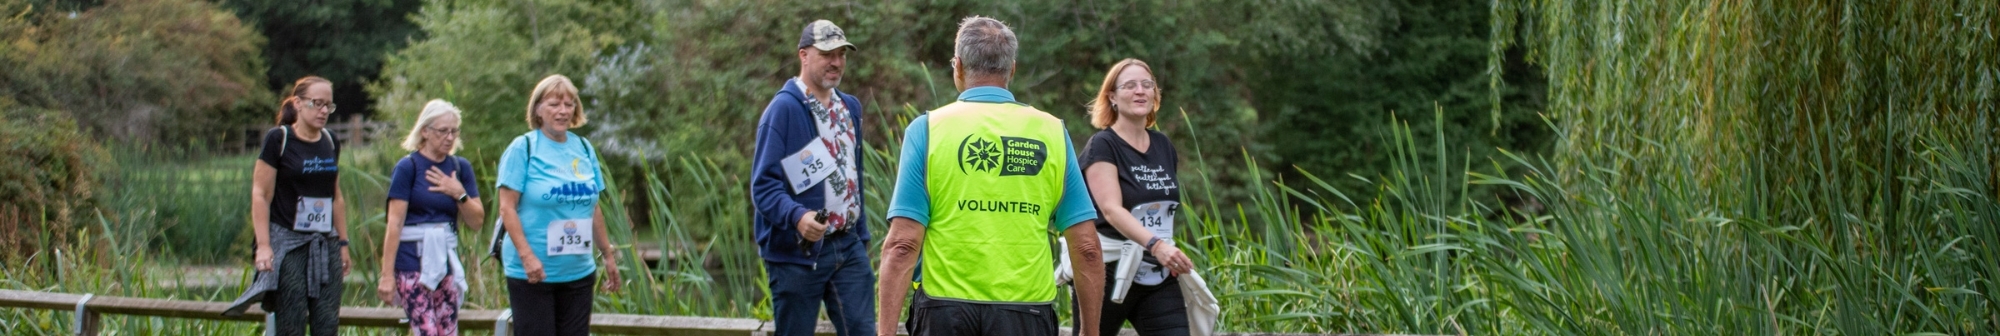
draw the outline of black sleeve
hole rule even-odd
[[[1113,152],[1115,145],[1107,138],[1107,134],[1111,134],[1116,135],[1107,131],[1098,132],[1092,135],[1087,142],[1080,154],[1079,158],[1080,170],[1084,169],[1098,162],[1111,162],[1115,165]]]
[[[284,144],[285,136],[285,131],[281,128],[275,127],[268,130],[263,136],[259,153],[258,159],[275,168],[280,166],[282,160],[281,153],[281,148]]]

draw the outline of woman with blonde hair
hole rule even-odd
[[[340,143],[325,127],[334,109],[331,82],[314,75],[298,79],[280,105],[276,126],[265,132],[259,154],[254,163],[250,216],[255,239],[254,264],[257,273],[243,294],[223,313],[227,316],[239,316],[253,303],[261,302],[263,310],[272,313],[273,324],[266,326],[279,335],[304,335],[309,327],[313,335],[337,335],[339,305],[344,288],[341,280],[350,268],[348,249],[345,201],[338,187]]]
[[[1112,66],[1088,112],[1093,126],[1101,130],[1091,137],[1081,153],[1085,181],[1102,218],[1097,224],[1106,256],[1107,281],[1099,326],[1101,335],[1115,335],[1128,320],[1140,335],[1189,335],[1189,320],[1178,276],[1187,274],[1193,267],[1191,260],[1174,244],[1175,220],[1182,193],[1178,186],[1177,151],[1165,135],[1153,130],[1160,105],[1160,90],[1150,66],[1138,59],[1126,59]],[[1113,252],[1112,245],[1132,246],[1126,242],[1136,242],[1142,253],[1121,253],[1125,256],[1138,256],[1139,260],[1125,260]],[[1118,264],[1137,269],[1116,271]]]
[[[578,90],[566,76],[552,75],[542,80],[531,93],[525,121],[533,130],[514,139],[501,156],[497,181],[498,207],[507,242],[500,244],[517,334],[530,335],[588,335],[597,268],[592,259],[593,248],[600,253],[606,277],[602,289],[615,292],[621,287],[616,254],[609,241],[599,197],[606,189],[600,160],[586,139],[567,130],[585,125],[585,114],[579,106]]]
[[[421,112],[401,146],[412,152],[395,164],[388,191],[387,218],[377,290],[378,297],[392,305],[404,308],[413,336],[457,335],[457,317],[463,301],[462,294],[467,287],[463,266],[457,253],[459,224],[469,225],[468,230],[478,230],[485,213],[476,188],[467,188],[475,184],[475,175],[469,160],[451,155],[462,147],[461,111],[445,100],[430,100]]]

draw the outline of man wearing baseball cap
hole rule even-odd
[[[865,220],[862,194],[861,123],[864,108],[856,97],[837,91],[846,67],[846,55],[855,48],[840,28],[825,19],[806,24],[796,48],[801,68],[799,76],[785,82],[764,110],[758,122],[750,189],[755,210],[753,214],[754,236],[769,277],[776,335],[813,335],[822,302],[839,335],[874,335],[875,281],[867,249],[870,237]]]

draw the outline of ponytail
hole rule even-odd
[[[281,107],[277,115],[277,126],[282,126],[292,124],[296,122],[298,114],[294,104],[298,101],[298,96],[289,96],[280,102]]]

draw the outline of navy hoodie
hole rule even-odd
[[[816,256],[821,244],[816,242],[802,249],[797,223],[805,214],[825,207],[825,181],[796,195],[790,192],[782,160],[804,148],[820,135],[808,109],[802,102],[806,95],[795,79],[786,81],[784,87],[777,93],[759,118],[750,185],[753,208],[754,239],[759,246],[759,255],[768,262],[813,265],[815,260],[805,252],[810,249]],[[866,149],[861,124],[863,109],[857,97],[835,91],[846,108],[857,137],[857,152]],[[865,243],[871,239],[865,215],[851,221],[847,227]],[[862,159],[856,159],[856,171],[866,175]],[[866,179],[857,176],[854,180],[865,191]],[[865,197],[860,197],[861,207],[866,213]]]

